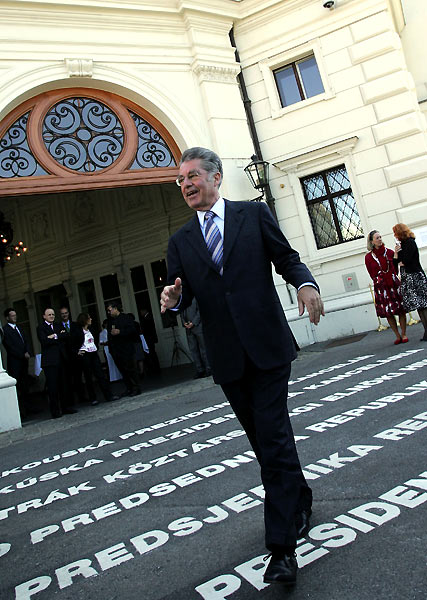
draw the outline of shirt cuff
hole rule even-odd
[[[168,309],[174,312],[176,312],[178,311],[182,301],[182,295],[181,295],[179,300],[177,304],[176,303],[175,307]]]
[[[306,282],[302,284],[297,288],[298,293],[302,287],[309,286],[314,287],[317,291],[318,289],[318,287],[312,282]]]

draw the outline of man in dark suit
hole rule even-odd
[[[136,340],[140,341],[135,329],[134,320],[130,315],[121,312],[120,308],[116,302],[110,302],[106,308],[108,316],[107,321],[108,343],[109,350],[117,367],[121,373],[126,387],[125,395],[136,396],[140,393],[136,361],[135,344]]]
[[[210,376],[211,372],[207,358],[200,313],[196,299],[194,297],[191,305],[182,311],[181,316],[182,322],[186,331],[187,343],[196,368],[196,373],[194,377],[196,379]]]
[[[76,322],[72,321],[68,306],[63,306],[59,309],[62,327],[66,331],[65,335],[61,336],[60,341],[63,346],[63,353],[66,358],[64,365],[64,373],[66,380],[66,384],[67,404],[71,407],[74,403],[74,395],[80,402],[89,401],[85,396],[84,388],[82,380],[82,372],[81,361],[78,360],[77,352],[74,347],[74,338],[80,338],[82,328]]]
[[[147,344],[149,352],[144,354],[144,366],[147,367],[147,371],[149,374],[156,375],[160,374],[160,365],[155,346],[158,341],[158,338],[154,321],[152,314],[148,310],[147,308],[143,307],[140,311],[140,322],[141,332],[143,335]]]
[[[37,328],[37,335],[41,345],[41,366],[45,374],[49,401],[49,406],[52,418],[58,418],[65,414],[73,414],[77,412],[69,403],[69,394],[67,390],[67,383],[65,371],[68,358],[65,348],[64,340],[67,334],[65,329],[55,321],[55,311],[51,308],[46,308],[43,314],[43,321]]]
[[[168,283],[161,295],[161,310],[186,308],[196,297],[202,318],[208,359],[215,382],[219,383],[247,434],[261,467],[261,476],[265,491],[265,513],[266,545],[272,555],[264,576],[264,582],[292,585],[296,582],[297,564],[295,556],[296,540],[308,532],[312,495],[301,470],[286,404],[291,361],[296,357],[296,344],[287,322],[272,277],[272,263],[278,274],[298,289],[298,303],[300,315],[307,309],[311,323],[317,324],[324,311],[317,285],[306,266],[300,262],[298,253],[292,249],[264,203],[231,202],[220,197],[219,190],[223,174],[221,161],[216,154],[203,148],[193,148],[183,152],[177,181],[187,205],[197,212],[193,219],[170,238],[168,250]]]
[[[22,418],[26,416],[28,412],[33,412],[28,405],[28,393],[29,389],[28,376],[28,361],[30,357],[30,349],[26,338],[23,332],[17,325],[17,314],[13,308],[8,308],[3,312],[6,320],[3,343],[7,353],[7,365],[6,370],[11,377],[15,378],[17,382],[16,387],[20,412]]]

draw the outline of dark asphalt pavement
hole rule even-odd
[[[293,366],[288,404],[303,468],[315,495],[310,533],[298,544],[299,575],[295,590],[262,584],[264,563],[262,496],[258,467],[247,441],[220,390],[210,379],[179,381],[164,389],[153,389],[137,397],[91,408],[61,419],[30,422],[19,432],[0,435],[0,595],[2,599],[121,600],[277,600],[282,598],[328,600],[420,600],[426,598],[426,518],[427,484],[426,447],[427,413],[427,345],[420,342],[421,326],[409,327],[409,343],[394,347],[392,332],[373,333],[305,348]]]

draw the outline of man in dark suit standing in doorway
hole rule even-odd
[[[210,376],[211,372],[207,358],[203,330],[199,308],[194,297],[191,305],[182,311],[181,315],[181,319],[186,331],[187,342],[196,370],[194,377],[196,379]]]
[[[7,366],[6,370],[11,377],[15,378],[17,382],[16,387],[20,412],[22,418],[26,416],[28,412],[33,412],[28,405],[28,393],[29,389],[28,374],[28,361],[30,357],[30,351],[27,339],[17,324],[17,312],[12,308],[8,308],[3,312],[6,320],[3,343],[7,353]]]
[[[66,333],[61,337],[60,341],[62,345],[62,350],[66,360],[64,366],[64,375],[66,379],[66,384],[67,402],[69,406],[74,405],[75,400],[74,396],[81,402],[87,401],[84,390],[82,379],[83,374],[81,364],[77,352],[74,348],[74,339],[80,337],[82,328],[76,322],[72,321],[69,309],[66,305],[59,308],[62,327]]]
[[[143,335],[147,344],[149,352],[144,357],[144,367],[147,367],[148,374],[159,375],[161,370],[159,360],[156,351],[156,344],[159,342],[153,317],[146,307],[143,307],[140,311],[140,320],[141,332]]]
[[[278,274],[298,289],[298,303],[300,315],[307,309],[311,323],[317,324],[324,311],[317,285],[306,266],[300,262],[298,253],[292,249],[264,203],[231,202],[220,197],[219,190],[223,174],[221,159],[213,152],[202,148],[191,148],[183,153],[177,181],[187,205],[198,213],[170,238],[168,250],[168,283],[161,295],[161,310],[187,308],[195,296],[198,303],[203,323],[207,354],[215,382],[219,383],[247,434],[261,467],[261,476],[265,491],[265,512],[266,545],[272,555],[264,576],[265,583],[295,584],[297,571],[295,552],[297,538],[307,534],[311,511],[312,495],[301,470],[286,404],[291,362],[296,356],[296,344],[285,317],[272,277],[272,263]]]
[[[140,394],[140,390],[136,363],[135,342],[139,337],[136,332],[133,318],[129,315],[121,312],[119,305],[115,302],[111,302],[107,304],[106,309],[108,316],[107,320],[108,342],[109,350],[117,367],[121,373],[126,387],[125,395],[133,397]]]
[[[59,323],[55,322],[55,313],[53,309],[49,307],[43,311],[43,321],[37,328],[37,334],[41,347],[41,366],[45,374],[49,401],[49,406],[52,418],[58,418],[65,414],[73,414],[77,412],[69,403],[69,394],[67,388],[66,377],[65,373],[68,357],[65,350],[64,339],[66,335],[66,331]]]

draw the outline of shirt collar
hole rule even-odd
[[[9,323],[8,321],[8,325],[9,325],[13,328],[15,329],[16,328],[16,324],[12,323]]]
[[[215,204],[209,209],[216,214],[220,219],[224,220],[225,210],[225,203],[223,198],[219,197]],[[204,218],[207,211],[197,211],[197,214],[201,228],[203,229],[205,224]]]

